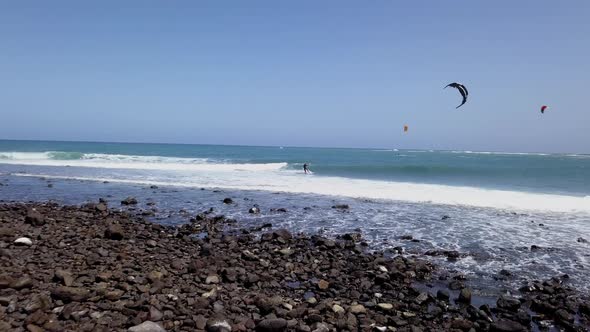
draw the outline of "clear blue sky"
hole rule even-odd
[[[0,1],[0,138],[29,139],[202,143],[264,145],[422,148],[486,150],[590,152],[590,0],[564,1],[358,1],[92,1]],[[441,89],[452,81],[462,82],[471,90],[468,103],[456,111],[461,98],[455,89]],[[538,110],[544,104],[551,106],[543,117]],[[404,123],[410,126],[409,134],[401,133]]]

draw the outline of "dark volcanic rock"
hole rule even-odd
[[[347,204],[336,204],[338,205],[333,205],[332,208],[335,209],[348,209],[351,207]]]
[[[450,298],[450,295],[448,291],[444,289],[441,289],[437,291],[437,298],[440,300],[446,301],[448,302]]]
[[[205,331],[216,332],[277,331],[323,332],[336,331],[363,331],[380,332],[390,330],[405,332],[434,331],[519,331],[530,327],[532,319],[542,327],[554,324],[566,330],[582,330],[588,323],[590,308],[587,299],[568,286],[565,276],[543,281],[530,281],[520,300],[504,296],[499,299],[495,308],[484,305],[479,308],[463,303],[449,302],[449,291],[442,289],[434,296],[415,288],[416,284],[429,284],[435,267],[418,255],[405,256],[377,251],[363,251],[359,231],[329,239],[318,235],[293,234],[284,228],[261,234],[272,225],[244,229],[210,209],[178,228],[152,223],[142,218],[140,209],[108,210],[105,202],[74,206],[61,206],[51,203],[0,203],[0,325],[0,330],[21,331],[150,331]],[[465,276],[457,275],[450,280],[449,288],[461,290],[460,301],[469,302],[472,293],[465,286]],[[42,229],[25,222],[26,211],[33,208],[42,213],[46,221]],[[16,247],[14,239],[23,235],[30,236],[34,243],[30,246]],[[436,251],[436,255],[450,255],[443,251]],[[205,237],[192,237],[205,232]]]
[[[124,205],[134,205],[138,204],[138,202],[136,198],[130,196],[121,201],[121,204]]]
[[[256,326],[256,330],[260,332],[281,332],[286,330],[287,328],[287,322],[286,320],[281,318],[276,318],[278,319],[266,319],[262,321]]]
[[[45,217],[39,212],[34,208],[27,209],[27,213],[25,218],[25,222],[34,226],[41,226],[45,224]]]
[[[560,309],[555,312],[555,316],[559,322],[573,322],[574,320],[574,316],[564,309]]]
[[[528,330],[528,329],[519,323],[517,322],[506,319],[500,319],[492,323],[490,327],[490,331],[495,332],[523,332]]]
[[[15,279],[11,282],[9,287],[18,290],[27,288],[31,288],[33,285],[33,281],[30,277],[26,276],[23,277]]]
[[[457,300],[458,302],[467,303],[467,304],[471,303],[471,290],[468,288],[465,288],[461,289],[459,296]]]
[[[232,204],[233,202],[234,201],[230,198],[224,198],[223,201],[224,204]]]
[[[279,229],[273,232],[273,236],[276,238],[280,238],[284,240],[288,240],[292,239],[292,235],[288,230],[284,229]]]
[[[56,288],[51,291],[51,295],[56,299],[62,300],[68,302],[75,301],[79,302],[87,299],[90,297],[90,293],[89,289],[74,287],[61,286]]]
[[[497,307],[503,309],[511,311],[516,311],[520,307],[521,303],[518,299],[502,295],[497,301]]]
[[[124,238],[125,234],[123,227],[120,224],[110,223],[104,233],[105,238],[111,239],[114,240],[121,240]]]
[[[54,279],[63,283],[63,285],[67,286],[71,286],[74,280],[73,276],[72,276],[71,272],[64,270],[60,269],[56,269],[54,275]]]

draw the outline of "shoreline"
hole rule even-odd
[[[514,297],[502,295],[493,305],[479,305],[479,299],[459,280],[434,280],[436,269],[425,257],[395,255],[389,256],[380,251],[368,252],[362,244],[362,234],[350,232],[330,239],[318,235],[292,234],[287,229],[273,229],[271,224],[245,229],[211,210],[194,216],[191,221],[178,227],[166,226],[144,220],[140,213],[110,210],[105,201],[77,206],[63,206],[52,203],[0,203],[0,234],[2,271],[0,275],[0,317],[4,325],[15,331],[69,330],[108,331],[145,331],[134,327],[155,324],[168,331],[196,330],[217,331],[325,331],[336,330],[365,331],[488,330],[493,331],[550,330],[554,325],[568,330],[583,331],[590,326],[590,301],[567,285],[567,278],[555,278],[541,282],[532,282]],[[28,237],[33,245],[13,243],[19,237]]]

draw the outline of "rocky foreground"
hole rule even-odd
[[[367,253],[360,244],[360,234],[346,234],[337,239],[292,234],[283,229],[264,228],[227,233],[225,224],[232,221],[208,212],[197,216],[180,228],[167,227],[146,221],[140,217],[108,209],[105,202],[77,207],[49,204],[0,204],[0,331],[195,331],[222,332],[255,330],[264,332],[285,331],[310,332],[349,331],[525,331],[533,329],[550,330],[584,331],[589,327],[590,302],[568,287],[565,277],[525,285],[517,297],[500,296],[495,307],[470,305],[471,292],[463,287],[457,299],[444,289],[432,294],[414,289],[415,283],[427,283],[434,269],[426,260],[400,256],[385,258],[382,253]]]

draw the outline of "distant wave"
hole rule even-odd
[[[278,170],[287,167],[288,163],[232,163],[212,160],[205,158],[186,158],[172,157],[107,154],[53,151],[46,152],[0,152],[0,163],[9,164],[47,166],[69,166],[102,168],[127,169],[168,170],[193,171],[269,171]]]
[[[517,152],[504,152],[482,151],[458,150],[454,150],[452,151],[444,151],[442,152],[446,152],[458,154],[471,154],[492,155],[518,155],[537,156],[547,156],[552,154],[544,153],[539,153]]]
[[[590,154],[566,154],[565,156],[569,157],[578,158],[590,158]]]

